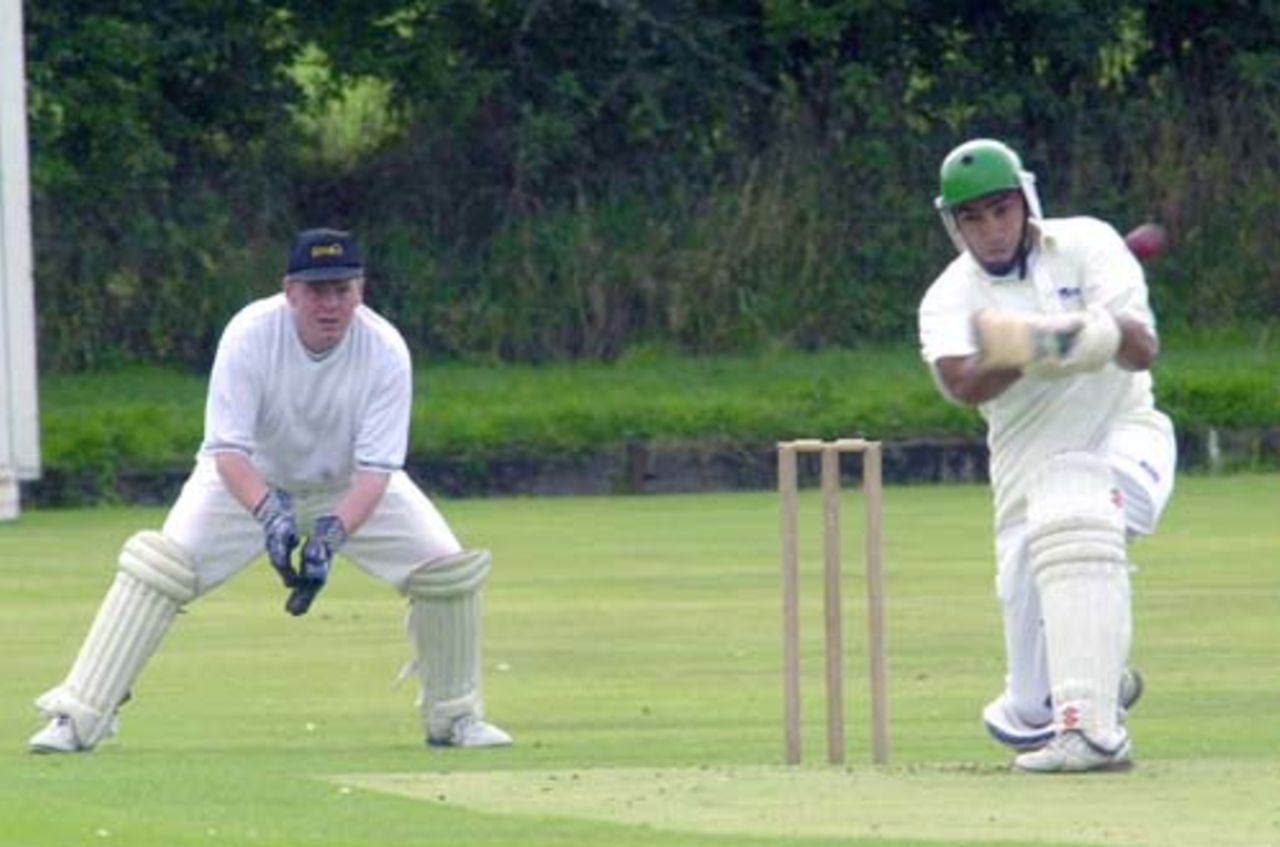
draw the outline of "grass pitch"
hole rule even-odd
[[[162,510],[127,509],[30,513],[0,528],[0,635],[4,638],[0,814],[5,845],[557,845],[1171,845],[1275,846],[1280,838],[1280,488],[1273,476],[1184,477],[1159,535],[1135,546],[1135,660],[1146,672],[1149,692],[1131,717],[1137,764],[1129,773],[1064,777],[1011,775],[1004,751],[985,738],[976,713],[1001,682],[1000,638],[992,584],[987,491],[979,486],[889,487],[884,500],[892,753],[889,767],[869,766],[858,493],[845,493],[848,766],[823,765],[818,505],[816,491],[804,494],[806,763],[782,767],[777,501],[769,492],[661,497],[476,500],[441,503],[464,542],[493,548],[496,566],[487,596],[486,690],[490,716],[517,736],[515,748],[489,751],[439,751],[422,748],[409,685],[392,684],[406,655],[400,598],[343,563],[310,615],[294,620],[282,612],[283,592],[262,563],[181,615],[123,713],[121,734],[87,757],[33,757],[24,742],[39,723],[29,701],[64,674],[111,577],[116,549],[134,529],[159,525]]]

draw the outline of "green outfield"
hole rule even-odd
[[[1135,546],[1135,661],[1146,673],[1149,691],[1131,718],[1137,766],[1127,773],[1053,778],[1011,774],[1003,751],[986,739],[976,715],[1001,682],[1000,639],[992,589],[987,492],[980,485],[889,487],[884,498],[892,755],[887,768],[869,765],[857,492],[845,493],[848,765],[822,765],[817,495],[804,493],[806,763],[789,769],[782,761],[777,499],[767,492],[682,496],[465,500],[441,503],[463,540],[495,551],[488,596],[486,678],[490,717],[516,735],[516,747],[494,751],[427,751],[415,719],[412,684],[394,685],[406,655],[400,598],[343,562],[309,616],[295,620],[282,613],[283,592],[262,563],[182,615],[123,713],[121,734],[88,757],[34,757],[25,752],[25,739],[39,725],[30,700],[65,671],[111,576],[116,549],[134,529],[159,525],[162,510],[33,511],[0,528],[0,617],[5,683],[0,690],[0,842],[17,847],[230,845],[368,847],[387,845],[988,845],[1179,845],[1249,847],[1280,844],[1280,481],[1273,475],[1183,478],[1160,535]]]

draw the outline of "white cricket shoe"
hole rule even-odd
[[[57,715],[50,720],[45,727],[34,734],[28,741],[29,752],[41,754],[87,752],[90,748],[81,743],[71,717],[64,715]]]
[[[1035,773],[1057,773],[1123,769],[1129,766],[1131,746],[1127,733],[1116,748],[1108,750],[1092,742],[1080,730],[1068,730],[1057,735],[1040,750],[1024,753],[1016,757],[1013,764],[1015,769]]]
[[[28,740],[28,748],[30,752],[38,754],[72,753],[92,751],[94,745],[84,743],[77,733],[74,722],[70,716],[62,714],[54,714],[46,725]],[[118,729],[118,715],[112,715],[102,739],[113,737]]]
[[[1052,722],[1048,720],[1039,724],[1031,724],[1022,719],[1012,707],[1007,695],[1003,694],[987,704],[982,713],[983,723],[989,734],[996,741],[1018,752],[1025,752],[1040,749],[1054,737]]]
[[[1028,723],[1015,712],[1006,694],[1002,694],[984,707],[982,715],[984,725],[991,737],[998,742],[1020,753],[1040,749],[1054,737],[1055,733],[1051,721],[1037,724]],[[1125,668],[1121,677],[1119,689],[1119,722],[1124,725],[1129,710],[1138,702],[1145,690],[1144,678],[1137,668]]]
[[[465,715],[452,722],[448,736],[443,738],[429,737],[427,741],[428,746],[437,747],[460,747],[477,748],[507,746],[513,743],[511,735],[498,727],[473,715]]]

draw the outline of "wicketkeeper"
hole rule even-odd
[[[487,550],[464,549],[434,505],[404,472],[411,404],[411,358],[402,336],[390,323],[363,304],[364,267],[355,238],[343,230],[315,229],[299,233],[290,250],[281,293],[249,304],[230,321],[219,343],[208,389],[204,438],[191,474],[159,531],[141,530],[123,543],[116,576],[65,679],[35,701],[49,722],[28,741],[34,753],[86,752],[115,731],[117,711],[180,610],[235,575],[265,552],[288,592],[284,608],[293,615],[304,615],[326,582],[336,553],[408,597],[408,633],[421,681],[420,706],[426,742],[440,746],[483,747],[511,744],[510,735],[484,720],[481,693],[481,590],[491,567]]]
[[[977,407],[987,423],[995,517],[996,589],[1003,615],[1007,668],[1005,690],[982,711],[987,730],[1016,751],[1015,768],[1038,772],[1085,771],[1126,765],[1132,752],[1125,711],[1141,694],[1142,678],[1127,665],[1131,641],[1130,570],[1127,541],[1153,531],[1172,493],[1177,450],[1170,420],[1154,407],[1150,370],[1159,348],[1143,270],[1113,226],[1091,217],[1043,218],[1033,177],[1007,145],[980,138],[954,148],[942,163],[937,211],[960,254],[931,285],[919,308],[920,347],[942,393],[953,402]]]

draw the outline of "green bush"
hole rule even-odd
[[[297,225],[342,225],[357,229],[369,250],[372,301],[397,322],[421,355],[531,362],[614,359],[646,344],[699,353],[745,353],[774,345],[813,350],[892,342],[911,336],[915,301],[952,252],[931,210],[939,160],[954,143],[977,134],[1004,138],[1023,151],[1051,215],[1098,214],[1124,229],[1153,217],[1169,225],[1175,248],[1151,269],[1152,294],[1165,326],[1222,328],[1280,312],[1279,247],[1269,231],[1279,206],[1280,12],[1264,3],[1205,28],[1197,4],[1092,3],[1083,15],[1077,5],[1011,0],[994,15],[983,4],[765,3],[429,3],[267,3],[116,3],[87,12],[71,0],[31,4],[27,28],[40,364],[48,373],[140,362],[203,369],[225,319],[249,297],[276,289],[286,240]]]

